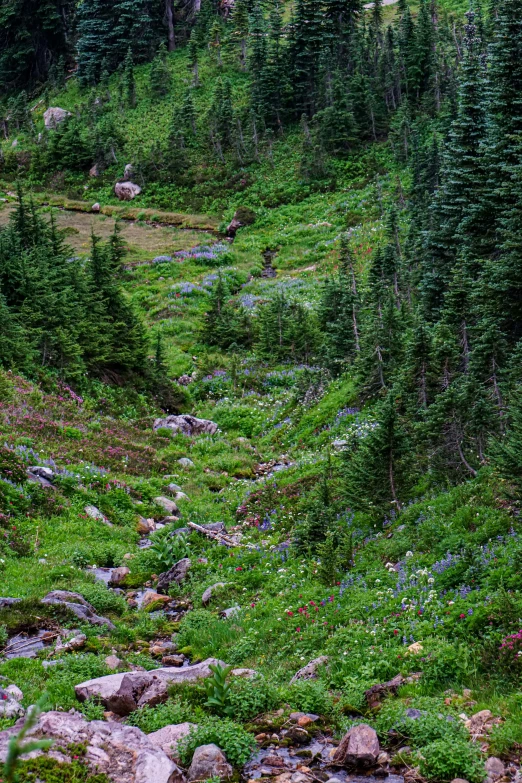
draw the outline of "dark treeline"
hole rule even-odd
[[[114,384],[132,383],[135,388],[155,396],[166,409],[175,410],[181,403],[167,379],[161,344],[157,344],[155,360],[148,357],[151,351],[144,326],[122,290],[122,266],[125,250],[117,222],[111,238],[105,243],[92,234],[90,255],[84,260],[74,256],[57,229],[52,214],[49,221],[43,219],[19,191],[19,201],[7,227],[0,234],[0,366],[17,369],[34,378],[57,374],[80,389],[89,387],[89,379],[98,379]]]
[[[348,458],[352,505],[401,500],[425,472],[443,482],[475,475],[493,453],[515,481],[521,482],[520,389],[522,378],[522,5],[521,0],[503,0],[485,24],[479,10],[469,11],[459,52],[459,69],[454,89],[443,102],[444,85],[431,44],[428,70],[420,77],[421,60],[415,58],[415,89],[403,82],[408,57],[388,71],[398,108],[392,120],[392,137],[397,157],[411,167],[412,183],[408,199],[390,207],[385,216],[385,242],[375,249],[368,272],[361,280],[350,247],[350,231],[341,239],[339,274],[325,282],[318,314],[306,316],[319,327],[299,331],[312,340],[304,353],[294,340],[280,341],[280,357],[303,359],[312,355],[336,374],[350,367],[355,371],[362,399],[377,400],[377,425]],[[286,324],[278,298],[260,311],[254,333],[261,354],[264,334],[269,335],[267,345],[277,345],[278,324]],[[402,3],[397,30],[412,29],[407,5]],[[433,32],[433,17],[423,19],[422,5],[416,29],[423,23]],[[376,46],[385,54],[389,32]],[[220,340],[219,329],[212,329],[213,340]]]

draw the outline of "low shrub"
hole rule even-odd
[[[485,777],[485,767],[478,747],[469,741],[454,739],[450,744],[446,740],[440,739],[423,747],[420,762],[420,769],[422,776],[429,780],[440,781],[450,781],[456,778],[462,778],[474,783],[481,783]]]
[[[202,745],[214,743],[221,749],[230,763],[237,767],[244,765],[250,758],[256,746],[254,737],[243,729],[241,725],[227,718],[208,717],[192,730],[186,738],[182,739],[178,745],[178,750],[181,762],[185,765],[189,764],[196,748]]]

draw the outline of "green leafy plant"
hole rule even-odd
[[[187,557],[190,553],[190,547],[186,535],[182,533],[172,536],[165,536],[156,538],[150,549],[151,552],[155,557],[159,565],[167,569],[171,567],[182,558]]]
[[[256,745],[253,735],[249,733],[239,724],[227,718],[209,717],[199,722],[198,726],[190,731],[189,735],[181,740],[178,744],[178,751],[181,761],[185,766],[189,764],[195,750],[199,746],[212,743],[217,745],[224,753],[231,764],[237,767],[244,765],[250,758]]]
[[[485,770],[479,748],[468,740],[455,739],[450,743],[444,740],[437,740],[422,748],[420,762],[420,770],[422,775],[429,780],[444,781],[450,781],[456,778],[463,778],[473,783],[479,783],[484,780]]]
[[[231,684],[227,682],[227,678],[233,667],[229,666],[223,667],[219,664],[210,664],[209,668],[213,672],[213,676],[204,681],[207,695],[205,706],[212,708],[214,711],[221,715],[230,717],[235,712],[230,702],[230,692]]]

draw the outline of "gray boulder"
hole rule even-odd
[[[179,459],[178,458],[178,462],[182,467],[189,468],[187,467],[191,467],[195,464],[189,458],[183,457]]]
[[[333,757],[333,763],[342,766],[360,766],[367,767],[376,764],[380,751],[379,743],[377,735],[374,729],[366,724],[360,724],[351,728],[344,736]]]
[[[180,740],[189,734],[192,728],[196,728],[196,724],[185,722],[184,723],[168,725],[156,731],[149,734],[148,738],[154,746],[161,748],[171,759],[177,759],[177,747]]]
[[[160,574],[158,581],[157,588],[158,593],[166,593],[173,581],[179,584],[185,579],[191,567],[191,560],[188,558],[184,558],[179,561],[170,569],[166,572]]]
[[[154,498],[154,502],[158,505],[162,507],[164,511],[171,515],[179,516],[179,510],[175,502],[171,499],[164,496],[159,496]]]
[[[225,587],[225,583],[220,582],[208,587],[204,592],[201,599],[203,605],[207,605],[210,601],[214,592],[221,589]]]
[[[82,744],[86,748],[85,759],[91,771],[106,775],[113,783],[183,783],[183,774],[173,761],[139,729],[111,721],[87,721],[83,715],[74,711],[68,713],[51,711],[41,714],[35,727],[30,732],[30,738],[44,738],[53,740],[56,748],[49,751],[49,756],[62,763],[70,763],[72,759],[67,748],[73,745]],[[10,739],[18,733],[23,724],[22,719],[12,727],[0,733],[0,761],[5,761]],[[28,755],[32,758],[41,755],[42,751],[33,751]]]
[[[109,585],[116,586],[123,582],[128,574],[130,574],[130,569],[127,567],[117,567],[112,570],[110,578]]]
[[[202,419],[186,414],[181,415],[171,415],[164,418],[159,418],[155,420],[153,427],[154,431],[160,428],[166,428],[170,429],[175,433],[180,432],[189,436],[207,434],[213,435],[217,432],[218,426],[215,422],[208,420]]]
[[[93,606],[86,601],[80,594],[67,591],[56,590],[49,593],[41,600],[41,603],[49,605],[63,605],[80,619],[92,625],[100,626],[104,625],[111,630],[115,629],[114,624],[108,619],[97,615]]]
[[[188,772],[187,779],[189,783],[194,783],[197,781],[203,781],[215,778],[225,779],[232,777],[233,770],[220,748],[214,744],[207,744],[199,747],[195,750],[191,764]]]
[[[68,111],[58,107],[50,107],[45,111],[43,116],[44,120],[45,127],[48,129],[54,129],[62,122],[72,114]]]
[[[119,200],[124,201],[128,201],[132,200],[141,193],[141,187],[131,181],[117,182],[114,189],[116,195]]]
[[[314,679],[316,676],[317,670],[320,666],[325,665],[328,661],[328,656],[320,656],[310,662],[304,667],[299,670],[291,679],[290,684],[292,684],[298,680]]]
[[[112,674],[86,681],[75,686],[75,692],[78,699],[82,702],[92,698],[104,705],[106,709],[123,716],[127,715],[137,708],[148,704],[154,706],[166,700],[168,696],[168,687],[173,684],[192,682],[212,676],[210,665],[219,663],[225,665],[217,659],[211,658],[201,663],[181,668],[171,667],[165,667],[146,672],[135,671]]]
[[[89,504],[85,506],[84,510],[87,515],[88,516],[93,519],[98,520],[110,527],[112,527],[112,524],[102,512],[98,508],[93,505]]]

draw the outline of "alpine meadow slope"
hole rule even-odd
[[[508,783],[520,780],[522,757],[522,363],[522,0],[406,0],[364,7],[360,0],[204,0],[182,4],[174,0],[5,2],[0,11],[0,757],[4,783],[189,783],[224,780],[278,783]]]

